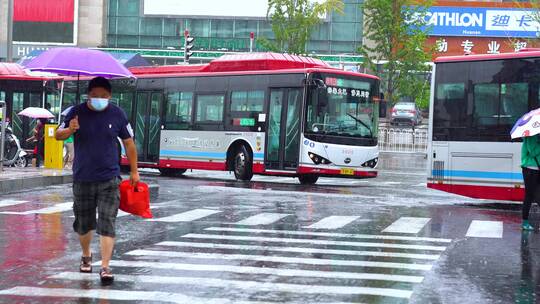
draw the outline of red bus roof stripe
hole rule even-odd
[[[14,0],[14,13],[13,18],[14,22],[49,22],[74,23],[74,0]]]
[[[527,58],[540,57],[540,50],[538,51],[526,51],[510,53],[492,54],[469,55],[457,56],[445,56],[436,58],[434,62],[437,63],[458,62],[482,61],[491,60],[512,59],[523,58]]]
[[[299,73],[318,72],[334,73],[336,74],[368,78],[379,80],[378,77],[371,75],[345,71],[332,67],[320,59],[299,56],[287,54],[271,53],[248,53],[244,54],[225,55],[204,65],[183,65],[167,66],[137,67],[129,68],[131,72],[138,77],[143,78],[150,78],[155,77],[159,78],[166,77],[226,75],[244,75],[267,74]]]

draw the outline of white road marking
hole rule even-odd
[[[223,288],[228,290],[232,288],[251,291],[278,292],[284,292],[306,294],[328,294],[351,295],[366,295],[404,298],[408,299],[412,295],[412,291],[399,289],[387,288],[378,288],[346,286],[308,285],[265,282],[238,280],[229,280],[210,278],[201,278],[172,276],[154,276],[142,275],[138,276],[128,275],[115,275],[115,281],[121,282],[138,283],[169,284],[176,284]],[[95,275],[70,272],[64,272],[50,277],[54,279],[59,279],[83,281],[94,279]]]
[[[306,196],[328,198],[344,198],[350,200],[375,199],[380,197],[378,196],[371,196],[355,194],[344,194],[328,193],[297,191],[290,191],[271,189],[256,189],[238,188],[222,186],[198,186],[194,188],[202,192],[211,192],[216,193],[222,192],[247,194],[248,195],[261,195],[283,196],[304,197]]]
[[[263,233],[285,235],[310,236],[330,237],[337,238],[369,239],[386,240],[398,240],[402,241],[425,242],[430,242],[451,243],[452,239],[436,238],[420,237],[384,235],[351,234],[339,233],[318,232],[302,231],[280,230],[259,229],[247,228],[239,228],[217,227],[211,227],[204,229],[210,231],[235,232],[258,233]]]
[[[412,281],[416,282],[421,281],[422,276],[397,275],[393,275],[373,273],[347,272],[331,271],[304,270],[298,269],[285,269],[266,267],[259,267],[235,265],[209,264],[166,263],[156,262],[135,261],[113,260],[109,263],[113,267],[126,267],[139,268],[160,269],[184,271],[219,272],[226,272],[242,274],[261,274],[288,277],[302,277],[340,279],[369,280],[389,280],[403,282],[408,282]],[[92,265],[100,265],[100,262],[96,262]]]
[[[311,225],[307,226],[305,226],[305,228],[316,229],[338,229],[343,227],[359,218],[359,216],[329,216]]]
[[[27,203],[30,201],[14,200],[8,199],[6,200],[0,200],[0,207],[4,207],[17,205],[25,203]]]
[[[503,222],[499,221],[485,221],[473,220],[470,225],[468,230],[466,234],[467,237],[488,238],[503,238]]]
[[[273,213],[261,213],[247,218],[243,220],[236,222],[237,225],[245,225],[249,226],[264,225],[268,225],[278,221],[290,215],[291,214]]]
[[[244,250],[255,251],[253,250],[282,252],[291,252],[303,254],[323,254],[336,255],[359,256],[393,257],[398,258],[436,260],[440,258],[440,255],[436,254],[418,254],[395,252],[368,251],[348,250],[326,249],[313,248],[291,247],[266,246],[254,245],[245,245],[210,243],[186,242],[180,242],[166,241],[155,244],[160,246],[183,247],[213,249],[219,249]]]
[[[73,202],[65,202],[67,203],[62,203],[54,205],[53,206],[40,209],[18,212],[4,211],[0,212],[0,214],[22,215],[35,214],[50,214],[62,212],[70,210],[72,210]]]
[[[401,263],[389,262],[359,261],[361,260],[342,260],[311,258],[302,258],[260,255],[225,254],[215,253],[181,252],[162,251],[149,250],[136,250],[126,253],[127,255],[142,256],[151,256],[170,257],[202,259],[231,260],[256,261],[280,263],[315,265],[346,266],[384,268],[400,269],[419,270],[427,271],[431,270],[432,264]]]
[[[173,303],[224,304],[261,304],[261,302],[255,302],[231,300],[220,298],[206,298],[194,297],[178,293],[150,291],[145,291],[102,289],[79,289],[57,288],[27,287],[25,286],[21,286],[0,291],[0,295],[11,295],[29,297],[50,297],[73,298],[83,298],[109,300],[130,301],[169,302]],[[94,279],[95,274],[89,280]]]
[[[189,222],[203,218],[221,212],[217,210],[203,209],[196,209],[166,217],[161,218],[149,219],[148,221],[171,222]]]
[[[420,232],[424,227],[431,219],[430,218],[410,217],[402,217],[383,230],[383,232],[390,233],[399,233],[416,234]]]
[[[339,241],[324,240],[304,239],[269,237],[239,236],[223,235],[201,234],[187,234],[182,236],[184,238],[207,239],[232,240],[239,241],[275,242],[280,243],[296,243],[300,244],[323,245],[348,246],[357,247],[387,248],[418,250],[445,251],[446,247],[442,246],[415,245],[403,244],[376,243],[372,242],[361,242]]]

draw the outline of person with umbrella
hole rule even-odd
[[[535,229],[529,222],[529,214],[533,202],[540,204],[540,129],[540,109],[536,109],[526,114],[519,119],[514,126],[511,132],[512,139],[523,137],[523,142],[521,150],[521,164],[525,190],[525,195],[522,208],[522,229],[525,231],[531,231]]]
[[[75,216],[73,227],[78,236],[82,249],[82,255],[79,270],[85,272],[92,272],[90,245],[94,229],[100,235],[101,251],[101,265],[100,276],[102,284],[111,284],[114,278],[109,265],[113,250],[115,238],[115,221],[119,206],[119,180],[120,170],[117,137],[122,139],[131,168],[130,180],[132,185],[136,185],[140,180],[137,165],[137,152],[133,138],[133,131],[123,110],[109,101],[112,95],[111,83],[105,78],[124,77],[134,77],[132,73],[109,54],[102,51],[77,48],[54,48],[44,52],[30,62],[25,67],[30,70],[56,73],[73,76],[85,75],[95,77],[90,82],[88,88],[88,100],[72,108],[56,132],[56,139],[64,140],[73,135],[74,139],[75,154],[73,166],[73,187],[74,201],[73,208]],[[80,99],[78,82],[76,102]],[[96,208],[100,217],[96,220]]]
[[[44,128],[46,123],[48,119],[54,118],[54,115],[47,109],[35,107],[29,107],[18,113],[18,115],[27,117],[32,118],[37,120],[35,128],[31,131],[33,132],[32,136],[25,141],[35,143],[34,154],[34,158],[32,161],[33,166],[40,167],[41,163],[44,159]]]
[[[112,90],[109,81],[102,77],[96,77],[90,81],[88,88],[88,101],[73,107],[66,116],[64,121],[56,132],[56,139],[63,140],[74,135],[75,157],[73,166],[74,178],[73,190],[74,196],[74,202],[73,209],[75,214],[74,229],[79,235],[80,243],[83,251],[80,267],[81,272],[92,272],[90,245],[94,229],[100,236],[102,266],[100,272],[101,283],[111,283],[114,278],[109,265],[113,250],[115,234],[115,222],[119,206],[119,182],[120,170],[119,166],[117,138],[122,138],[131,167],[131,185],[136,185],[140,180],[137,167],[137,153],[133,137],[133,133],[125,113],[122,109],[109,102],[112,94]],[[96,222],[96,208],[99,216]]]

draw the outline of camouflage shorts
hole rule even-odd
[[[114,178],[110,180],[102,182],[73,182],[73,189],[74,201],[73,208],[75,219],[72,229],[80,235],[83,235],[92,230],[97,230],[98,234],[104,236],[115,237],[115,223],[118,211],[120,199],[119,196],[119,178]],[[98,217],[96,221],[96,210],[97,208]]]

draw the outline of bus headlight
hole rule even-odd
[[[331,161],[323,157],[313,153],[309,152],[308,155],[313,162],[318,165],[319,164],[331,164]]]
[[[374,158],[374,159],[367,161],[360,166],[365,167],[375,168],[378,162],[378,158]]]

